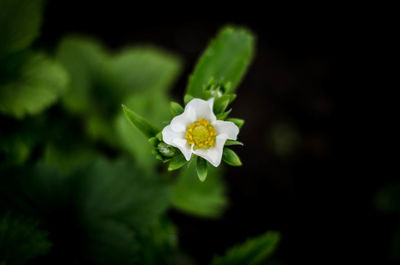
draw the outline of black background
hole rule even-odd
[[[180,100],[186,86],[187,78],[205,47],[221,26],[230,24],[248,27],[257,37],[257,46],[254,61],[238,90],[238,98],[233,104],[232,116],[245,119],[246,123],[239,137],[246,147],[235,149],[242,159],[244,166],[239,168],[228,167],[225,178],[230,196],[230,208],[220,220],[208,220],[198,219],[175,212],[170,212],[170,216],[178,226],[180,244],[183,249],[202,263],[207,263],[214,253],[223,253],[226,248],[251,236],[255,236],[268,230],[279,230],[282,234],[282,241],[275,258],[285,264],[311,263],[360,264],[367,261],[382,264],[390,263],[388,253],[391,238],[397,222],[394,216],[384,216],[374,208],[373,197],[376,191],[396,177],[388,170],[373,171],[367,160],[362,160],[358,143],[369,131],[356,130],[357,123],[362,123],[368,112],[360,111],[358,105],[365,98],[357,93],[362,82],[352,83],[365,59],[362,35],[370,26],[353,14],[338,13],[330,8],[313,11],[315,7],[309,9],[307,13],[263,6],[236,6],[236,10],[231,11],[228,5],[215,7],[215,3],[185,3],[167,8],[155,2],[143,7],[133,2],[126,3],[111,0],[106,4],[85,2],[50,1],[47,7],[39,45],[54,47],[66,33],[78,33],[91,36],[103,42],[106,47],[116,51],[125,46],[150,43],[164,48],[181,56],[184,61],[184,71],[173,89],[173,98]],[[294,153],[285,157],[278,156],[268,143],[268,135],[275,125],[283,123],[289,125],[299,134],[301,141]],[[376,167],[384,160],[377,158],[372,161]],[[368,77],[365,72],[363,78],[364,83]],[[375,107],[380,108],[379,102],[375,101]],[[372,121],[368,126],[374,128]],[[351,99],[357,94],[357,100]],[[362,118],[357,113],[364,113]]]

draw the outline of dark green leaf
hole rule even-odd
[[[180,170],[176,184],[171,188],[172,202],[173,207],[188,214],[194,215],[199,217],[216,218],[220,216],[227,205],[227,199],[225,191],[225,186],[223,182],[221,168],[209,167],[208,172],[207,181],[199,182],[194,161]]]
[[[184,111],[183,107],[179,104],[175,102],[171,102],[170,105],[170,110],[172,115],[175,116],[182,114]]]
[[[44,147],[43,162],[48,166],[56,168],[64,174],[69,174],[80,168],[85,165],[90,161],[96,156],[96,152],[86,146],[80,142],[74,142],[74,144],[70,141],[61,146],[56,145],[48,144]],[[65,146],[69,144],[71,146]]]
[[[226,119],[226,121],[230,121],[234,123],[235,125],[239,127],[239,129],[241,129],[245,121],[243,119],[233,118],[230,118]]]
[[[152,125],[146,120],[142,117],[126,107],[125,105],[122,105],[123,110],[126,116],[131,123],[133,125],[147,137],[150,138],[155,136],[159,131],[159,130]]]
[[[192,75],[191,75],[187,89],[187,93],[195,97],[201,98],[203,95],[203,87],[209,82],[210,78],[214,78],[218,82],[230,83],[230,86],[225,93],[233,92],[236,88],[245,73],[253,55],[254,38],[251,33],[246,30],[230,27],[224,27],[218,34],[215,40],[212,41],[198,62]]]
[[[277,246],[280,239],[280,234],[277,232],[268,232],[264,234],[254,238],[248,239],[247,241],[240,245],[233,247],[226,252],[224,256],[218,256],[214,258],[211,264],[214,265],[254,265],[261,264],[271,256],[275,250]]]
[[[39,34],[39,30],[41,25],[44,6],[44,0],[0,0],[0,57],[8,53],[16,52],[28,47],[36,38]]]
[[[232,166],[241,166],[242,164],[239,157],[238,156],[234,151],[228,148],[224,148],[222,157],[223,161],[224,161],[228,164]]]
[[[63,98],[63,103],[70,112],[88,115],[92,113],[103,113],[105,106],[108,113],[110,107],[107,103],[111,100],[115,100],[114,91],[105,84],[110,77],[108,66],[110,62],[110,55],[95,41],[84,37],[72,36],[67,36],[60,43],[57,50],[57,58],[68,72],[70,79],[69,90]]]
[[[49,233],[38,229],[38,222],[24,217],[17,217],[6,214],[0,218],[0,261],[6,262],[6,264],[24,264],[29,260],[48,253],[51,247],[51,244],[47,237]]]
[[[196,161],[196,165],[197,173],[198,177],[201,182],[204,182],[207,176],[208,171],[207,170],[207,161],[202,158],[198,156]]]
[[[168,167],[168,171],[171,171],[176,170],[182,167],[183,166],[188,162],[182,154],[180,154],[171,159],[171,160]]]
[[[14,186],[0,178],[0,193],[7,203],[29,211],[35,210],[52,225],[55,229],[50,230],[55,245],[63,246],[66,241],[70,240],[70,234],[74,235],[75,241],[80,242],[79,253],[71,252],[68,260],[76,260],[80,263],[89,260],[97,264],[147,264],[147,257],[165,257],[167,251],[166,247],[174,241],[174,233],[168,237],[165,233],[173,233],[169,227],[158,227],[161,220],[164,216],[169,204],[169,195],[168,190],[160,175],[155,174],[148,170],[143,170],[132,160],[120,159],[113,161],[101,159],[92,160],[85,166],[71,175],[66,176],[58,174],[58,170],[53,170],[46,164],[41,163],[36,168],[23,168],[21,174],[5,174],[11,179]],[[1,199],[0,206],[6,206]],[[61,231],[56,227],[64,227]],[[161,261],[154,264],[162,264]]]
[[[68,76],[64,69],[56,62],[47,57],[42,54],[25,54],[17,57],[9,58],[9,69],[7,69],[13,77],[9,80],[3,80],[0,83],[0,112],[6,115],[10,115],[16,117],[21,118],[27,115],[33,115],[39,113],[57,101],[60,96],[63,95],[67,88]]]
[[[136,228],[148,227],[165,211],[169,201],[166,191],[163,187],[159,177],[148,173],[135,166],[131,161],[123,160],[112,162],[103,159],[99,159],[94,163],[92,168],[87,173],[87,180],[82,183],[82,190],[84,198],[82,203],[82,212],[87,218],[92,219],[101,218],[105,216],[113,218],[119,222],[134,226]]]

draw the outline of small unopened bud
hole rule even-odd
[[[175,150],[176,150],[174,147],[167,144],[163,142],[160,142],[157,147],[158,151],[165,157],[172,157],[176,154]]]

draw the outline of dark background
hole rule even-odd
[[[354,131],[354,124],[362,119],[348,112],[349,98],[358,92],[350,78],[357,74],[355,62],[363,50],[358,38],[364,28],[361,23],[351,23],[340,14],[328,15],[327,10],[305,13],[288,12],[260,6],[250,8],[240,7],[234,11],[219,9],[212,3],[187,3],[167,9],[155,2],[145,7],[132,3],[113,1],[106,4],[63,1],[49,1],[46,10],[42,32],[38,45],[54,47],[66,33],[79,33],[91,36],[103,42],[109,49],[118,51],[122,47],[132,44],[150,43],[180,55],[184,61],[184,71],[173,90],[173,97],[180,101],[186,86],[187,79],[200,55],[219,28],[227,24],[245,26],[257,35],[256,54],[253,63],[238,90],[238,98],[233,104],[232,116],[245,119],[246,123],[238,138],[245,143],[245,147],[236,150],[242,159],[244,166],[239,168],[228,167],[225,175],[230,199],[230,208],[220,220],[199,219],[171,211],[170,216],[178,226],[180,246],[196,259],[205,263],[209,261],[214,253],[223,253],[226,248],[244,240],[249,236],[255,236],[268,230],[277,230],[282,232],[282,241],[275,258],[285,264],[297,264],[301,262],[320,264],[334,263],[339,264],[351,263],[356,264],[367,261],[377,264],[389,264],[388,249],[397,221],[394,217],[380,214],[374,207],[373,199],[376,191],[396,177],[386,171],[370,171],[366,161],[360,163],[357,142],[362,136]],[[273,133],[279,125],[289,129],[296,140],[287,153],[281,154],[274,147]],[[359,102],[350,102],[353,110]],[[380,163],[379,159],[374,159],[375,166]]]

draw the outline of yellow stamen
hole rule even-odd
[[[209,148],[214,146],[215,144],[216,133],[215,128],[211,125],[209,121],[203,118],[200,118],[199,120],[189,125],[185,134],[185,137],[189,145],[194,145],[194,149],[209,149]]]

